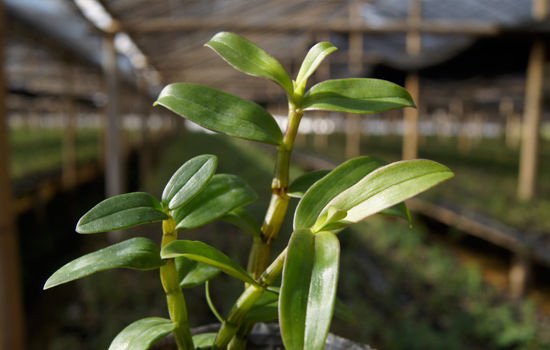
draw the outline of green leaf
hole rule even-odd
[[[452,172],[446,167],[434,161],[418,159],[396,162],[382,167],[372,172],[355,184],[332,199],[324,208],[319,218],[329,211],[331,207],[340,210],[346,211],[347,215],[339,221],[347,224],[357,222],[369,216],[418,194],[453,176]],[[323,230],[323,225],[321,218],[314,226],[314,230]]]
[[[296,85],[299,87],[305,87],[310,76],[314,73],[321,63],[326,57],[338,49],[329,42],[319,42],[310,49],[307,54],[303,61],[296,79]]]
[[[287,256],[284,264],[279,306],[280,325],[282,337],[286,348],[291,349],[324,349],[334,310],[334,306],[338,276],[339,256],[340,247],[337,237],[331,232],[322,232],[315,234],[308,230],[298,230],[293,233],[289,243]]]
[[[247,283],[257,284],[255,280],[237,263],[220,251],[213,247],[199,241],[182,240],[178,240],[170,243],[163,248],[161,252],[161,255],[163,259],[182,257],[192,260],[204,263],[219,269],[229,275],[239,279]]]
[[[220,32],[210,39],[206,46],[212,49],[227,62],[236,69],[246,74],[253,76],[266,78],[275,82],[281,86],[291,97],[293,93],[293,87],[292,82],[288,74],[281,64],[274,58],[262,49],[247,39],[236,34],[228,32]]]
[[[207,349],[211,349],[214,344],[217,334],[218,333],[205,333],[201,334],[193,335],[192,340],[194,345],[196,349],[197,350]]]
[[[176,269],[177,270],[180,282],[180,287],[185,288],[190,288],[198,286],[213,278],[219,274],[220,270],[212,266],[182,257],[180,257],[175,259]]]
[[[320,83],[312,87],[304,97],[303,106],[304,110],[320,110],[364,114],[372,114],[405,107],[416,107],[410,95],[403,87],[387,81],[377,79],[357,78],[350,78],[348,79],[328,80]]]
[[[150,223],[161,221],[169,217],[162,211],[161,204],[154,197],[147,193],[141,192],[133,192],[119,195],[109,198],[101,202],[84,214],[77,224],[76,231],[79,233],[92,233],[105,232],[119,230]]]
[[[385,209],[380,212],[380,214],[390,216],[398,217],[405,220],[410,224],[412,223],[412,219],[411,214],[408,208],[404,202],[402,202],[395,205]]]
[[[167,204],[169,209],[173,210],[189,201],[203,189],[214,174],[217,166],[217,157],[213,155],[200,155],[185,162],[173,175],[164,189],[162,196],[162,201]]]
[[[281,131],[275,120],[267,111],[257,104],[233,95],[201,85],[186,83],[175,83],[167,86],[162,90],[155,105],[161,105],[179,115],[211,130],[232,136],[277,145],[281,143],[282,137]]]
[[[276,320],[278,317],[278,301],[279,295],[271,291],[265,291],[246,315],[245,318],[246,320],[256,322],[268,322]]]
[[[250,204],[257,199],[256,193],[252,190],[250,186],[239,177],[234,175],[224,174],[215,174],[204,190],[187,203],[174,211],[173,215],[179,229],[189,229],[201,226],[218,219],[236,208]]]
[[[294,180],[290,185],[287,193],[290,197],[297,198],[302,198],[305,193],[314,183],[318,181],[325,176],[331,171],[329,170],[317,170],[302,175]]]
[[[81,278],[97,272],[115,268],[126,268],[142,270],[147,270],[159,268],[163,263],[160,257],[160,249],[156,244],[147,238],[137,237],[110,246],[83,256],[76,259],[68,263],[55,272],[45,283],[44,289],[46,289]]]
[[[158,317],[149,317],[134,322],[122,330],[111,343],[109,350],[147,350],[157,341],[163,338],[173,331],[175,327],[171,320]]]
[[[246,209],[240,207],[231,211],[226,214],[221,218],[222,220],[232,224],[239,228],[244,232],[254,237],[260,237],[261,233],[260,226],[256,219],[246,211]]]
[[[366,175],[384,163],[371,157],[363,156],[346,161],[337,167],[324,177],[313,184],[306,192],[296,208],[294,219],[294,229],[307,228],[311,228],[318,218],[325,206],[337,195],[356,183]]]

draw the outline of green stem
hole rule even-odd
[[[160,268],[160,272],[161,282],[166,295],[167,304],[170,317],[175,326],[173,333],[179,350],[193,350],[194,348],[188,322],[187,309],[183,293],[179,285],[179,280],[175,265],[174,259],[165,259],[166,263]],[[177,235],[176,224],[172,217],[163,221],[163,230],[162,247],[177,239]]]
[[[229,343],[243,324],[246,315],[262,295],[266,288],[268,286],[274,282],[281,274],[286,256],[287,248],[280,253],[280,254],[268,267],[258,280],[260,285],[249,285],[241,295],[232,308],[226,320],[222,324],[213,347],[215,349],[225,349]]]
[[[289,203],[289,198],[287,194],[289,182],[289,177],[290,157],[294,144],[300,121],[304,112],[293,104],[289,102],[288,125],[282,142],[278,147],[274,177],[272,183],[272,195],[261,230],[262,234],[261,238],[254,241],[249,257],[248,270],[256,279],[266,268],[270,260],[272,241],[277,237],[285,218]]]

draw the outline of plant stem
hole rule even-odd
[[[265,270],[268,264],[271,251],[272,242],[277,236],[280,230],[287,212],[289,202],[289,198],[287,194],[289,182],[289,175],[290,157],[294,144],[300,121],[303,115],[303,111],[292,103],[289,103],[288,122],[287,128],[282,142],[278,148],[274,177],[272,183],[272,194],[269,206],[261,228],[262,235],[260,239],[255,239],[249,256],[248,269],[255,279]]]
[[[161,282],[166,295],[167,304],[170,317],[175,326],[173,333],[179,350],[193,350],[194,348],[188,322],[188,318],[186,305],[183,293],[179,285],[179,280],[175,265],[174,259],[166,259],[166,263],[160,268],[160,272]],[[162,247],[177,239],[177,235],[176,224],[173,217],[163,221],[163,230]]]
[[[232,308],[226,320],[222,324],[213,347],[215,349],[225,349],[227,345],[235,335],[245,320],[246,315],[262,295],[266,287],[273,283],[279,276],[281,274],[286,256],[287,250],[286,247],[273,262],[268,267],[258,280],[260,286],[256,285],[249,285],[241,295]]]

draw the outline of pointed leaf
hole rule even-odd
[[[312,87],[305,96],[303,103],[304,110],[321,110],[363,114],[372,114],[405,107],[414,107],[415,105],[410,95],[403,87],[387,81],[377,79],[357,78],[351,78],[347,79],[329,80],[320,83]]]
[[[319,180],[308,189],[299,203],[296,209],[294,219],[294,229],[307,228],[311,228],[318,218],[325,206],[337,195],[353,185],[366,175],[382,165],[382,162],[370,157],[363,156],[346,161]]]
[[[247,283],[257,284],[253,278],[237,263],[215,248],[199,241],[182,240],[178,240],[170,243],[163,248],[161,254],[163,259],[182,257],[204,263],[217,268],[229,275],[239,279]]]
[[[321,63],[326,57],[338,49],[329,42],[319,42],[310,49],[307,54],[303,61],[296,79],[296,86],[305,86],[310,76],[314,73]]]
[[[217,166],[217,157],[213,155],[200,155],[189,160],[182,165],[173,175],[164,189],[162,196],[162,201],[167,204],[169,209],[172,210],[184,204],[195,196],[203,189],[214,174]]]
[[[155,243],[148,239],[140,237],[136,237],[110,246],[83,256],[68,263],[55,272],[45,283],[44,289],[46,289],[81,278],[97,272],[115,268],[126,268],[142,270],[147,270],[159,268],[163,263],[160,257],[160,249]]]
[[[293,90],[292,82],[286,71],[278,61],[258,46],[247,39],[236,34],[228,32],[219,32],[205,45],[213,50],[227,62],[236,69],[246,74],[258,77],[266,78],[275,82],[281,86],[286,91],[289,96],[292,96]]]
[[[175,83],[167,86],[162,90],[155,104],[161,105],[177,114],[198,124],[208,129],[232,136],[277,145],[282,141],[282,133],[274,118],[264,109],[255,103],[227,93],[201,85],[186,83]]]
[[[207,349],[211,349],[214,344],[217,334],[218,333],[205,333],[201,334],[193,335],[192,340],[194,345],[196,349],[197,350]]]
[[[332,207],[346,211],[348,215],[340,221],[347,223],[354,223],[416,195],[452,177],[453,173],[446,167],[434,161],[419,159],[392,163],[376,170],[366,176],[357,183],[335,197],[326,205],[320,217]],[[322,225],[316,224],[317,229],[322,230]]]
[[[113,231],[124,229],[144,224],[156,222],[169,218],[162,210],[161,205],[154,197],[147,193],[139,192],[118,195],[107,199],[98,204],[83,215],[77,224],[76,231],[79,233],[93,233]]]
[[[333,314],[338,276],[339,256],[340,247],[337,237],[332,232],[321,232],[313,235],[310,230],[297,230],[293,234],[289,243],[288,252],[284,264],[279,307],[280,324],[282,337],[286,348],[291,349],[324,349],[325,344]]]
[[[177,270],[180,282],[180,287],[185,288],[190,288],[198,286],[213,278],[219,274],[220,270],[212,266],[182,257],[175,258],[176,270]]]
[[[112,342],[108,350],[147,350],[157,341],[163,338],[173,331],[175,327],[171,320],[158,317],[149,317],[134,322],[121,331]]]
[[[328,174],[331,170],[317,170],[302,175],[294,180],[290,185],[287,193],[290,197],[295,198],[302,198],[306,191],[316,182]]]
[[[217,174],[212,177],[206,188],[189,202],[177,209],[173,214],[177,224],[177,229],[189,229],[198,227],[220,218],[236,208],[249,204],[257,199],[256,193],[238,176],[226,174]]]
[[[221,218],[222,220],[232,224],[239,228],[245,233],[249,234],[254,237],[260,237],[261,233],[260,226],[256,219],[248,212],[244,208],[240,207],[231,211],[226,214]]]

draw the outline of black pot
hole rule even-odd
[[[254,327],[248,339],[248,344],[247,349],[252,350],[285,350],[283,345],[278,324],[273,324],[257,323]],[[326,343],[325,350],[375,350],[367,345],[360,344],[329,333]],[[212,324],[204,326],[197,327],[192,330],[192,334],[197,334],[218,331],[220,324]],[[159,343],[152,349],[157,350],[171,350],[175,349],[174,340],[169,338]]]

